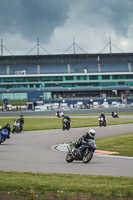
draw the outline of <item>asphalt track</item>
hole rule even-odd
[[[64,152],[54,151],[51,147],[57,144],[67,143],[70,141],[75,141],[85,133],[89,128],[73,128],[68,131],[64,131],[60,129],[52,130],[28,131],[24,131],[18,134],[16,133],[11,135],[11,139],[7,140],[2,144],[0,146],[0,170],[7,171],[33,172],[54,173],[77,174],[88,174],[118,176],[122,176],[133,177],[133,159],[122,158],[116,157],[115,158],[110,156],[105,157],[94,155],[90,163],[84,164],[80,161],[75,161],[71,163],[67,163],[65,160],[66,153]],[[133,124],[126,124],[122,125],[113,125],[105,127],[93,127],[96,131],[96,137],[102,137],[121,134],[133,132]]]

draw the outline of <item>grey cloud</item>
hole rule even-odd
[[[76,15],[80,23],[84,23],[88,25],[89,27],[99,29],[99,28],[102,29],[102,27],[105,31],[106,27],[108,29],[109,27],[115,30],[117,33],[125,35],[127,34],[129,26],[133,23],[132,19],[133,17],[133,1],[131,0],[87,0],[81,1],[83,0],[77,0],[77,2],[73,5],[73,9],[75,6],[76,13],[77,11]]]
[[[112,33],[118,38],[123,37],[127,39],[130,37],[128,34],[132,35],[133,29],[133,0],[0,0],[0,37],[4,37],[4,41],[6,41],[8,36],[13,38],[8,39],[8,41],[12,41],[12,44],[15,45],[19,44],[19,39],[23,42],[25,42],[30,45],[35,42],[38,36],[41,44],[49,45],[54,44],[55,46],[60,48],[63,44],[60,43],[60,37],[64,43],[64,41],[70,41],[70,37],[72,37],[71,40],[76,34],[76,37],[80,37],[82,42],[84,39],[86,45],[86,39],[91,38],[93,45],[97,36],[97,41],[104,41],[104,38],[108,37],[109,34]],[[56,27],[60,27],[59,29]]]
[[[20,34],[25,38],[29,40],[35,40],[38,36],[43,42],[47,42],[52,34],[55,28],[55,27],[63,25],[67,19],[68,6],[66,2],[61,0],[11,0],[0,0],[0,32],[1,34],[5,33]]]

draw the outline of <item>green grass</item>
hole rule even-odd
[[[62,127],[62,118],[25,118],[24,129],[24,131],[37,130],[57,129],[61,129]],[[86,127],[94,126],[98,126],[98,119],[96,118],[72,118],[71,121],[71,128]],[[133,123],[133,119],[131,118],[119,118],[115,119],[113,118],[109,118],[107,124],[107,125],[111,125],[124,124]],[[8,123],[10,123],[12,128],[14,120],[18,118],[1,118],[0,121],[0,125],[3,126]]]
[[[9,172],[0,171],[0,185],[1,185],[0,189],[1,193],[2,191],[19,196],[23,196],[30,197],[26,199],[35,199],[36,195],[40,196],[48,194],[53,194],[59,199],[73,199],[74,196],[78,195],[79,199],[87,199],[90,197],[94,198],[95,197],[100,197],[103,199],[110,199],[108,198],[117,199],[133,199],[133,178],[129,177],[115,177],[95,175],[81,175],[77,174],[77,175],[54,174],[32,173]]]
[[[98,149],[103,150],[117,152],[121,153],[118,155],[123,156],[129,156],[133,157],[133,133],[128,133],[130,134],[123,134],[115,136],[106,137],[102,138],[97,138],[95,139]]]

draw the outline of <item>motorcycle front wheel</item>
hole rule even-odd
[[[20,131],[20,129],[17,129],[17,133],[21,132]]]
[[[23,131],[23,126],[20,127],[20,132]]]
[[[104,127],[106,127],[106,122],[104,122]]]
[[[0,145],[2,142],[2,137],[0,133]]]
[[[66,161],[68,162],[72,162],[74,160],[72,155],[69,151],[66,156]]]
[[[91,160],[93,156],[93,152],[91,150],[88,154],[83,156],[83,163],[87,163],[91,161],[89,160]]]
[[[64,124],[63,123],[63,128],[61,129],[65,130],[66,129],[66,125]]]
[[[15,128],[13,128],[12,133],[15,133]]]

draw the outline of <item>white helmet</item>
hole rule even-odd
[[[88,134],[91,139],[94,139],[96,133],[94,129],[89,129]]]
[[[0,128],[1,129],[2,129],[1,125]]]

